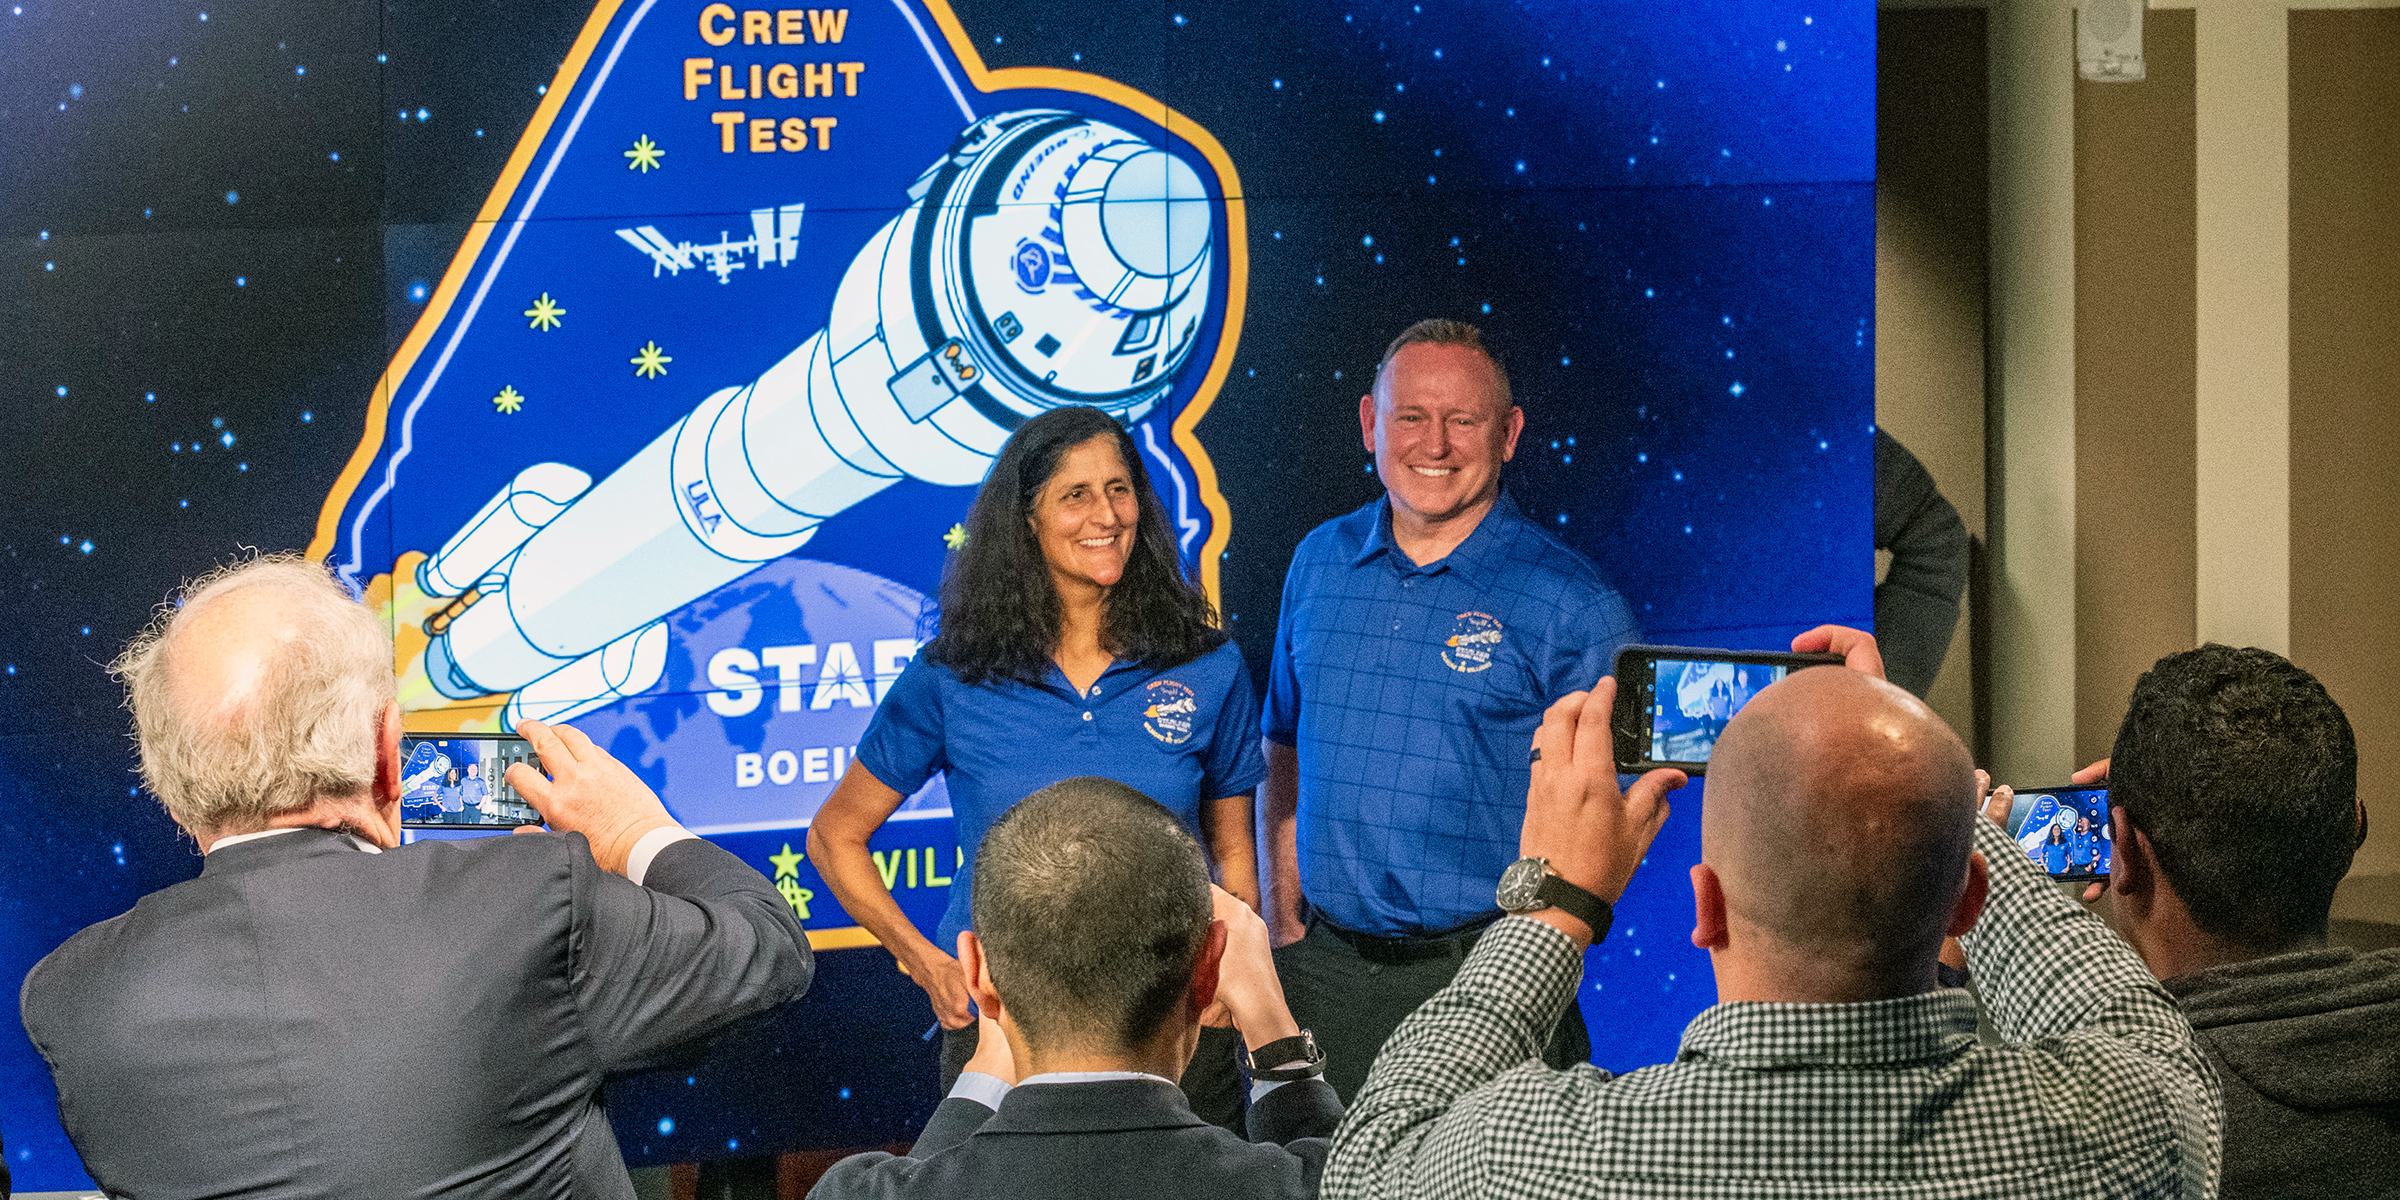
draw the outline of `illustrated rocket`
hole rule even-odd
[[[715,391],[602,481],[564,463],[542,462],[524,469],[416,571],[420,588],[449,602],[428,619],[423,667],[436,690],[456,700],[513,691],[503,722],[565,720],[651,688],[664,673],[668,639],[662,617],[806,543],[820,524],[906,477],[951,487],[980,483],[1011,430],[1060,405],[1095,405],[1130,426],[1164,400],[1193,351],[1209,302],[1212,232],[1211,197],[1189,164],[1122,129],[1065,111],[1036,108],[979,119],[909,189],[911,204],[868,241],[842,275],[827,325],[752,382]]]

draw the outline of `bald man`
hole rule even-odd
[[[655,794],[575,729],[524,725],[545,770],[512,766],[509,783],[544,815],[552,833],[400,844],[401,734],[389,633],[317,564],[276,555],[234,565],[192,585],[117,662],[134,715],[144,781],[206,857],[198,878],[144,897],[132,911],[81,931],[33,968],[21,990],[22,1019],[57,1082],[60,1115],[92,1178],[111,1195],[145,1197],[635,1196],[599,1092],[608,1074],[651,1064],[726,1025],[798,995],[812,975],[806,936],[782,899],[754,869],[676,826]]]
[[[1453,982],[1402,1025],[1382,1052],[1337,1138],[1323,1183],[1324,1196],[1874,1196],[2210,1197],[2216,1190],[2222,1108],[2216,1085],[2174,1003],[2097,919],[2059,894],[1991,820],[1976,819],[1979,779],[1958,739],[1919,701],[1882,680],[1872,640],[1853,631],[1815,630],[1794,647],[1843,651],[1853,669],[1801,670],[1762,692],[1730,722],[1712,757],[1700,863],[1691,867],[1696,944],[1710,951],[1721,1001],[1691,1022],[1676,1061],[1615,1077],[1587,1065],[1554,1070],[1535,1060],[1546,1035],[1575,995],[1582,959],[1667,814],[1665,794],[1685,781],[1678,771],[1654,771],[1620,793],[1607,728],[1615,681],[1553,705],[1539,730],[1520,861],[1500,887],[1507,917],[1486,933]],[[1936,979],[1944,938],[1964,934],[1967,958],[2004,1043],[1979,1046],[1974,999]]]

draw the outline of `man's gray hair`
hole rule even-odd
[[[134,721],[143,781],[177,822],[189,830],[223,835],[257,830],[275,815],[306,808],[318,798],[352,797],[373,784],[381,716],[396,693],[392,639],[380,622],[319,564],[287,552],[224,565],[186,586],[110,667],[125,686]],[[269,590],[282,605],[287,630],[275,637],[262,669],[248,686],[200,693],[177,683],[180,637],[198,615],[234,592]]]
[[[1378,365],[1376,383],[1381,388],[1391,360],[1406,346],[1418,344],[1453,345],[1475,350],[1490,363],[1497,380],[1501,413],[1505,415],[1513,405],[1512,392],[1507,371],[1497,356],[1482,341],[1480,329],[1471,323],[1443,318],[1427,318],[1412,324],[1390,343]]]

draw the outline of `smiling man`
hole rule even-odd
[[[1499,916],[1489,882],[1517,856],[1533,733],[1552,701],[1597,682],[1620,646],[1639,639],[1629,608],[1590,563],[1525,516],[1499,486],[1525,420],[1511,400],[1506,373],[1469,323],[1427,319],[1392,342],[1358,412],[1386,497],[1314,530],[1297,549],[1286,580],[1264,718],[1270,922],[1279,943],[1278,964],[1294,1013],[1328,1050],[1329,1080],[1344,1098],[1354,1093],[1390,1030],[1451,978],[1481,930]],[[1583,1022],[1571,1013],[1547,1052],[1558,1065],[1589,1057]]]

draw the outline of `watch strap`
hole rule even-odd
[[[1604,939],[1613,922],[1613,907],[1610,902],[1596,894],[1571,883],[1553,872],[1545,874],[1538,887],[1538,897],[1548,905],[1556,907],[1581,920],[1591,928],[1594,943]]]
[[[1268,1043],[1253,1052],[1244,1044],[1242,1048],[1243,1064],[1255,1082],[1285,1082],[1317,1077],[1323,1073],[1324,1055],[1307,1029],[1298,1034]],[[1279,1064],[1299,1061],[1299,1067],[1284,1068]],[[1259,1064],[1277,1064],[1270,1068]]]

